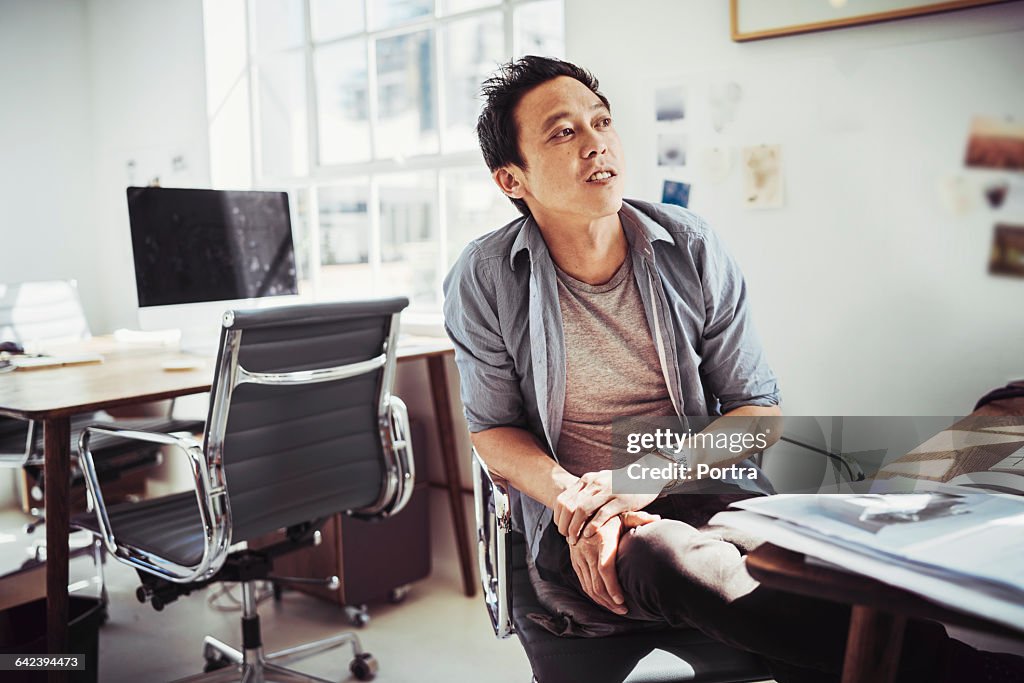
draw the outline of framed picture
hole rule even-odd
[[[886,21],[934,13],[1000,3],[1008,0],[956,0],[950,1],[918,0],[730,0],[730,24],[732,40],[741,42]]]

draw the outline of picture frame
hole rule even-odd
[[[830,2],[826,0],[730,0],[730,30],[732,41],[743,42],[888,21],[923,15],[1003,3],[1009,0],[858,0],[854,2]]]

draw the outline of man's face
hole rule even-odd
[[[622,205],[624,162],[620,140],[612,124],[610,112],[596,95],[584,84],[570,77],[558,77],[536,87],[521,99],[514,113],[518,131],[519,147],[527,168],[511,165],[494,173],[496,179],[509,196],[524,198],[538,222],[566,220],[590,220],[616,214]]]

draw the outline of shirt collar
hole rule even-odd
[[[661,225],[635,206],[628,200],[624,200],[619,215],[627,237],[633,249],[639,251],[642,257],[653,263],[653,242],[660,240],[675,244],[669,232]],[[539,228],[532,216],[527,216],[512,245],[509,258],[510,269],[515,270],[516,256],[525,249],[530,255],[532,264],[534,252],[548,249]]]

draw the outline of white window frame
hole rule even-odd
[[[516,10],[543,0],[504,0],[485,7],[439,16],[439,0],[434,0],[434,11],[426,16],[386,29],[364,31],[314,43],[310,0],[301,0],[305,12],[303,44],[269,54],[304,52],[308,170],[304,176],[264,175],[261,161],[260,96],[259,66],[268,54],[256,54],[255,41],[254,0],[245,0],[248,94],[251,179],[254,188],[305,192],[308,248],[310,292],[306,293],[314,300],[321,298],[321,230],[317,203],[319,188],[357,178],[368,178],[369,186],[367,209],[370,223],[369,263],[372,276],[371,292],[378,293],[381,270],[380,177],[393,173],[433,172],[434,176],[434,216],[438,246],[437,276],[435,286],[437,305],[430,308],[411,308],[403,319],[428,325],[440,324],[441,282],[449,267],[445,171],[483,168],[480,150],[446,151],[446,84],[441,56],[442,28],[453,22],[501,12],[503,21],[504,55],[519,56],[521,52],[514,23]],[[439,152],[402,158],[375,158],[378,123],[378,98],[376,76],[376,40],[433,29],[434,92]],[[364,39],[367,48],[368,97],[371,161],[326,165],[319,164],[319,124],[314,54],[317,48]],[[370,27],[373,0],[364,0],[365,27]]]

